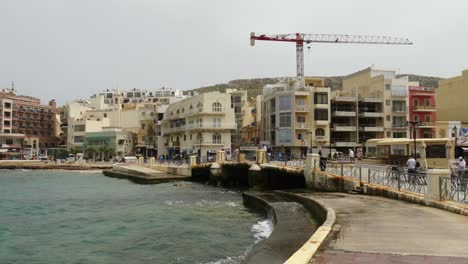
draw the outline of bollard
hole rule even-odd
[[[258,149],[256,152],[256,160],[257,164],[260,164],[267,163],[266,156],[266,150],[262,149]]]
[[[190,156],[190,167],[192,167],[196,165],[197,163],[197,157],[195,155],[191,155],[193,156]]]
[[[442,190],[442,179],[441,181],[440,178],[445,177],[449,179],[443,182],[447,183],[451,181],[451,174],[450,170],[446,169],[429,169],[431,170],[427,170],[427,190],[425,194],[424,199],[430,201],[439,201],[444,199],[441,194]],[[451,188],[450,183],[444,186],[448,194],[449,192],[450,194]]]

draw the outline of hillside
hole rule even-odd
[[[267,84],[273,84],[278,82],[279,78],[258,78],[254,79],[241,79],[229,81],[228,83],[218,84],[186,91],[184,93],[188,94],[189,93],[195,91],[199,93],[213,92],[214,91],[225,92],[226,89],[232,88],[240,90],[247,90],[249,98],[254,97],[262,93],[263,86]],[[396,76],[399,78],[404,76],[408,76],[410,81],[420,81],[420,86],[433,87],[438,88],[438,81],[442,78],[434,77],[417,75],[409,74],[400,74]],[[342,87],[342,80],[347,76],[332,76],[330,77],[325,77],[325,86],[330,87],[333,91]]]

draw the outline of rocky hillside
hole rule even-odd
[[[215,91],[223,92],[227,89],[231,88],[248,91],[248,97],[250,98],[262,93],[263,86],[267,84],[273,84],[278,82],[279,78],[259,78],[255,79],[243,79],[233,80],[226,83],[203,87],[187,91],[184,93],[189,93],[195,91],[199,93],[203,93]],[[424,76],[409,74],[401,74],[397,76],[399,77],[408,76],[410,81],[419,81],[421,86],[433,87],[438,88],[438,82],[441,78],[436,77]],[[334,76],[330,77],[325,77],[325,85],[333,90],[338,89],[342,87],[342,80],[347,76]]]

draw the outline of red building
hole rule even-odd
[[[2,89],[0,92],[0,133],[7,134],[24,134],[27,141],[29,137],[32,142],[30,147],[35,148],[45,148],[56,147],[58,142],[55,131],[56,127],[56,105],[55,100],[51,100],[48,105],[41,105],[39,98],[31,97],[29,96],[17,95],[15,89]]]
[[[436,127],[435,123],[436,121],[435,92],[435,88],[430,87],[409,86],[409,117],[411,121],[420,121],[419,125],[417,125],[417,138],[435,138],[436,136],[435,131]],[[413,139],[413,135],[411,131],[410,136]]]

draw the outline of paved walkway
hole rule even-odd
[[[341,226],[341,231],[326,247],[323,251],[319,252],[311,263],[338,263],[342,264],[355,263],[468,263],[468,217],[429,207],[379,197],[338,193],[302,193],[302,195],[309,196],[321,201],[334,209],[337,216],[337,224]]]

